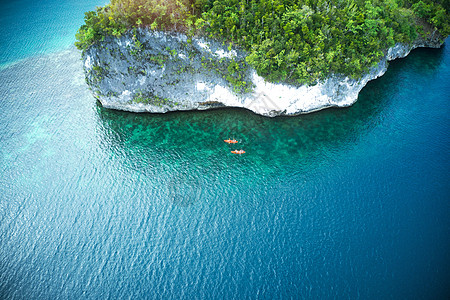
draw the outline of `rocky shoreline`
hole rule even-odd
[[[142,29],[136,29],[119,38],[108,37],[104,40],[92,46],[83,53],[84,69],[87,83],[95,96],[104,107],[134,112],[143,112],[164,113],[169,111],[198,110],[221,107],[238,107],[245,108],[264,116],[296,115],[311,112],[330,107],[344,107],[352,105],[357,99],[359,93],[368,81],[378,78],[387,71],[388,61],[407,56],[412,49],[419,47],[440,48],[439,35],[436,31],[428,35],[426,39],[418,39],[412,45],[398,44],[388,50],[385,55],[376,66],[370,69],[368,73],[357,80],[342,76],[332,76],[313,86],[293,86],[288,84],[267,82],[252,69],[245,64],[245,52],[230,47],[215,41],[198,38],[189,39],[186,35],[160,32]]]

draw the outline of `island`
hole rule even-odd
[[[296,115],[331,107],[344,107],[352,105],[367,82],[384,74],[388,66],[388,61],[406,56],[413,49],[419,47],[440,47],[450,32],[449,2],[426,0],[335,0],[296,0],[185,0],[171,1],[149,0],[112,0],[110,4],[85,14],[85,24],[78,30],[76,46],[81,50],[86,81],[93,94],[104,107],[135,112],[163,113],[168,111],[199,110],[222,107],[241,107],[265,116]]]

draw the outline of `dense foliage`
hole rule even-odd
[[[283,81],[295,84],[313,83],[331,74],[336,73],[357,77],[379,61],[383,55],[383,51],[398,42],[410,42],[417,38],[417,34],[424,34],[434,26],[444,37],[450,33],[449,0],[370,0],[231,0],[112,0],[109,5],[87,13],[85,18],[86,24],[82,26],[77,34],[77,48],[84,49],[107,35],[119,36],[132,27],[145,26],[155,29],[181,31],[190,34],[200,34],[239,45],[248,51],[247,62],[256,69],[258,73],[271,81]],[[419,18],[424,20],[429,24],[423,29]]]

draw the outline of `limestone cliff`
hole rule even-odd
[[[148,30],[138,29],[119,38],[110,37],[92,46],[83,53],[84,67],[87,83],[104,107],[135,112],[153,112],[160,113],[181,110],[200,110],[218,107],[242,107],[264,116],[294,115],[311,112],[329,107],[344,107],[353,104],[362,88],[371,80],[383,75],[387,69],[388,61],[408,55],[411,50],[418,47],[440,47],[438,35],[433,33],[426,39],[417,40],[413,45],[397,44],[388,50],[384,58],[364,76],[358,80],[342,76],[332,76],[316,85],[295,87],[287,84],[267,82],[252,69],[245,64],[245,52],[231,48],[215,41],[198,38],[190,39],[182,34],[173,34]]]

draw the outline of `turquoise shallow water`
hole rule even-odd
[[[21,59],[40,54],[51,53],[57,50],[62,50],[75,41],[75,32],[80,26],[83,20],[85,11],[92,10],[97,6],[101,6],[107,3],[107,0],[62,1],[50,0],[38,0],[34,1],[26,0],[15,0],[13,1],[0,1],[0,70]]]
[[[65,49],[49,47],[46,53],[13,51],[8,61],[16,62],[0,71],[0,279],[0,298],[12,299],[107,298],[199,299],[286,298],[348,298],[375,299],[394,298],[447,299],[449,295],[450,245],[450,188],[448,184],[450,169],[450,109],[448,105],[450,89],[450,47],[414,50],[409,57],[392,63],[383,77],[368,84],[353,107],[342,109],[332,109],[291,118],[264,118],[243,110],[174,113],[162,115],[135,114],[104,109],[92,97],[84,82],[79,53],[65,41]],[[229,136],[238,139],[247,153],[240,157],[228,152],[234,149],[221,141]],[[38,36],[29,43],[46,43]],[[60,32],[77,30],[68,25]],[[80,22],[77,15],[68,24]]]

